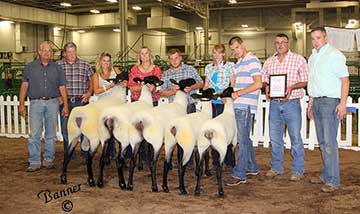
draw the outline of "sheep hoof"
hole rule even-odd
[[[103,181],[97,181],[97,185],[99,188],[103,188],[104,186],[104,185]]]
[[[218,197],[224,197],[224,192],[223,191],[219,191],[218,195],[220,196]]]
[[[126,190],[126,185],[121,183],[120,182],[119,186],[121,189],[122,190]]]
[[[208,177],[212,176],[212,174],[210,170],[206,170],[208,171],[205,171],[205,175]]]
[[[140,165],[139,163],[138,167],[138,171],[142,171],[143,169],[143,165],[142,164]]]
[[[158,188],[156,187],[152,187],[152,192],[158,192]]]
[[[164,192],[168,193],[169,191],[169,190],[168,186],[164,185],[162,185],[162,188]]]
[[[194,195],[196,196],[200,196],[200,190],[196,190]]]
[[[133,185],[129,185],[129,183],[126,189],[126,190],[131,191],[133,191]]]
[[[182,190],[180,190],[180,194],[183,195],[187,195],[188,194],[186,190],[184,189]]]
[[[61,180],[61,184],[66,184],[67,183],[67,179],[65,175],[61,175],[60,180]]]
[[[95,181],[94,179],[88,179],[88,183],[90,187],[95,187],[96,186]]]

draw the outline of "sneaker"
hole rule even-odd
[[[259,171],[252,171],[248,170],[250,171],[246,171],[246,175],[257,176],[259,173]]]
[[[42,165],[44,165],[42,166],[48,169],[54,169],[55,167],[54,162],[52,161],[48,161],[44,160]]]
[[[324,184],[326,185],[322,186],[321,191],[325,193],[331,193],[337,191],[337,188],[335,186],[328,184]]]
[[[245,184],[247,182],[246,178],[241,179],[233,177],[232,177],[230,181],[226,182],[224,182],[224,185],[227,186],[236,186],[240,184]]]
[[[310,183],[315,184],[323,184],[324,183],[323,179],[319,176],[317,177],[313,177],[310,179]]]
[[[290,181],[300,181],[304,176],[297,172],[295,173],[293,173],[290,177]]]
[[[271,169],[267,171],[265,175],[267,177],[272,178],[278,175],[279,175],[281,174],[276,171],[272,169]]]
[[[39,164],[30,164],[28,168],[27,167],[26,172],[34,172],[40,170],[41,165]]]

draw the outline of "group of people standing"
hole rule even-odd
[[[302,122],[300,101],[307,87],[310,99],[307,111],[309,118],[315,120],[316,131],[322,155],[323,165],[320,176],[311,179],[311,183],[323,183],[322,192],[335,192],[340,186],[337,134],[339,122],[346,116],[346,102],[349,87],[348,72],[346,65],[346,59],[342,53],[327,43],[327,36],[324,28],[318,27],[310,32],[314,48],[308,62],[300,55],[290,51],[289,37],[285,34],[276,35],[274,43],[276,51],[262,66],[258,58],[246,49],[246,44],[238,35],[229,39],[229,46],[237,61],[235,63],[228,61],[224,44],[215,45],[213,49],[213,62],[205,66],[205,81],[202,80],[195,68],[182,62],[181,52],[177,49],[172,49],[167,53],[171,68],[162,73],[158,66],[153,64],[150,49],[145,47],[140,49],[138,63],[131,68],[128,82],[121,83],[123,87],[130,87],[132,102],[140,98],[141,84],[133,81],[134,77],[143,78],[152,74],[165,81],[160,90],[150,85],[150,90],[153,94],[153,105],[157,106],[160,96],[166,96],[172,102],[179,87],[171,83],[170,78],[178,81],[188,78],[194,78],[197,83],[184,89],[189,95],[201,88],[213,88],[217,93],[230,86],[234,88],[233,99],[238,132],[237,136],[239,147],[237,163],[233,169],[232,178],[224,183],[230,187],[245,183],[249,175],[259,175],[259,169],[250,137],[252,122],[256,113],[261,88],[265,87],[266,96],[270,103],[269,121],[271,148],[271,167],[264,175],[270,178],[283,174],[284,148],[284,126],[287,126],[291,142],[292,168],[290,181],[298,181],[304,178],[304,148],[300,130]],[[45,129],[45,148],[43,166],[47,168],[54,168],[57,112],[60,108],[64,151],[66,151],[68,142],[66,124],[69,113],[73,107],[87,105],[92,92],[100,99],[104,96],[111,96],[111,91],[115,84],[106,80],[115,77],[120,71],[112,66],[110,53],[101,53],[96,66],[96,71],[94,75],[89,64],[77,57],[75,43],[69,42],[64,47],[64,59],[56,63],[51,61],[52,49],[50,42],[43,42],[38,49],[39,59],[26,65],[21,86],[19,111],[22,116],[25,112],[24,102],[26,95],[30,98],[29,122],[30,126],[30,135],[28,144],[29,162],[28,172],[38,171],[41,167],[40,144],[43,122]],[[284,97],[270,97],[271,83],[271,76],[286,74],[286,85]],[[223,112],[224,104],[219,100],[213,100],[213,118]],[[187,113],[196,112],[194,99],[188,96]]]

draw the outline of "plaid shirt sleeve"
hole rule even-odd
[[[307,63],[305,59],[306,58],[301,57],[299,61],[300,61],[299,64],[300,62],[299,71],[299,81],[302,82],[307,82],[308,80],[308,68]]]
[[[270,59],[266,60],[263,66],[262,71],[262,82],[269,83],[269,74],[268,67],[269,65],[267,64],[271,63],[268,61],[272,58],[268,58]]]
[[[90,81],[92,79],[93,71],[90,64],[88,63],[86,63],[86,68],[87,78],[89,79],[86,79]]]

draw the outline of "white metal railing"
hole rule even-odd
[[[12,97],[8,96],[4,100],[4,96],[0,96],[0,136],[4,136],[10,138],[28,137],[29,130],[28,121],[29,120],[28,115],[24,118],[19,115],[18,110],[19,101],[17,96]],[[251,137],[253,141],[254,146],[262,145],[264,147],[269,147],[270,140],[269,133],[269,124],[268,120],[269,112],[269,103],[266,99],[264,94],[259,97],[258,113],[252,129]],[[359,114],[348,113],[344,122],[339,125],[338,136],[339,147],[360,151],[360,138],[357,137],[357,142],[354,142],[353,135],[354,131],[356,131],[355,136],[360,136],[360,121]],[[305,147],[311,150],[318,146],[316,135],[314,122],[307,119],[306,112],[308,97],[304,97],[301,101],[302,113],[302,126],[301,133]],[[347,101],[347,107],[359,112],[360,107],[360,103],[354,103],[350,96]],[[284,139],[286,148],[290,148],[291,144],[287,133],[285,133]],[[60,117],[59,115],[57,133],[58,140],[62,140],[60,124]],[[167,98],[162,98],[159,103],[160,105],[167,102]],[[26,100],[25,105],[27,108],[30,102]],[[341,130],[345,130],[345,133],[341,134]],[[129,94],[127,98],[127,100],[130,100]]]

